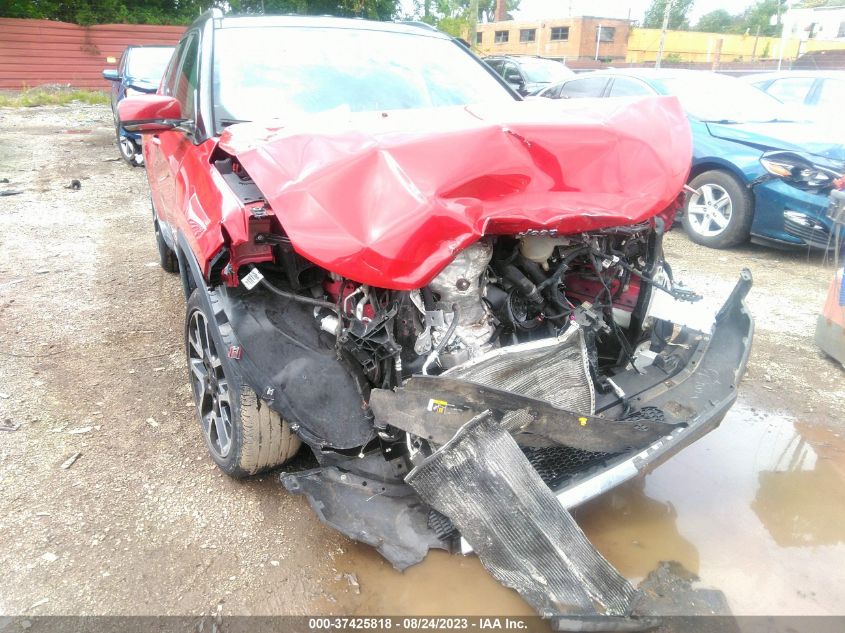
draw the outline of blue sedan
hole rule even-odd
[[[156,92],[158,88],[165,70],[174,52],[174,46],[133,46],[126,47],[116,69],[107,69],[102,72],[103,78],[111,82],[111,103],[115,121],[117,143],[122,158],[132,166],[143,164],[139,134],[128,132],[119,125],[117,114],[117,103],[127,96]]]
[[[600,71],[584,74],[546,89],[539,96],[550,98],[611,97],[629,97],[649,95],[675,95],[687,111],[693,135],[694,149],[689,185],[694,192],[688,195],[682,222],[692,241],[715,248],[729,247],[749,240],[787,246],[830,248],[833,223],[827,215],[829,193],[834,179],[845,171],[845,136],[836,135],[829,127],[796,120],[789,109],[764,93],[734,78],[703,71],[668,69],[627,69]]]

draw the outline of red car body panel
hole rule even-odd
[[[625,101],[528,101],[494,109],[478,107],[361,114],[342,117],[314,117],[274,129],[250,124],[231,126],[221,136],[220,149],[235,155],[268,200],[295,249],[306,258],[335,273],[374,286],[402,290],[424,287],[458,252],[484,235],[545,231],[568,234],[642,222],[673,205],[686,180],[691,162],[691,137],[686,117],[674,97]]]
[[[634,100],[527,101],[501,105],[345,115],[315,115],[272,128],[253,123],[229,126],[219,138],[219,149],[235,157],[265,196],[279,225],[300,255],[330,271],[359,282],[402,291],[425,286],[458,252],[484,235],[519,234],[534,231],[568,234],[642,222],[673,207],[689,173],[692,146],[688,122],[678,102],[672,96]],[[217,143],[212,139],[194,147],[180,132],[171,131],[149,137],[143,147],[155,206],[171,227],[184,233],[206,276],[210,261],[225,244],[231,248],[233,267],[272,258],[270,247],[255,245],[250,233],[248,208],[234,195],[210,160]]]

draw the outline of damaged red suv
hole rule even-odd
[[[694,292],[674,282],[661,243],[674,218],[690,164],[691,143],[687,120],[673,97],[601,102],[524,101],[457,40],[418,25],[301,17],[225,17],[213,11],[192,24],[177,47],[158,94],[125,99],[118,108],[123,127],[142,133],[161,265],[180,274],[187,301],[185,328],[186,353],[200,427],[211,456],[223,471],[237,478],[280,466],[305,444],[316,458],[317,468],[281,475],[285,488],[307,496],[321,519],[355,539],[372,544],[400,570],[423,559],[429,548],[475,550],[493,575],[546,615],[627,616],[635,612],[636,593],[589,544],[566,510],[644,471],[715,428],[733,402],[749,354],[753,325],[742,301],[752,282],[746,270],[719,312],[703,315]]]

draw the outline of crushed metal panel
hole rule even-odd
[[[422,561],[430,548],[449,549],[428,525],[429,508],[423,505],[407,486],[374,482],[353,474],[341,471],[333,466],[296,473],[281,474],[282,483],[288,491],[305,495],[320,520],[354,540],[373,546],[399,571]]]
[[[396,391],[375,389],[370,393],[370,406],[378,424],[391,425],[438,444],[446,444],[465,423],[485,411],[489,411],[511,433],[519,433],[519,443],[526,445],[538,438],[550,440],[557,444],[594,452],[623,452],[636,447],[641,447],[672,432],[675,427],[657,418],[653,419],[639,414],[619,420],[581,414],[558,408],[548,402],[446,376],[414,376]]]
[[[469,362],[447,371],[444,375],[546,401],[556,406],[581,413],[592,414],[595,410],[595,391],[589,372],[589,363],[582,329],[573,323],[559,338],[541,340],[499,348]]]
[[[478,554],[483,564],[498,581],[515,590],[544,617],[567,614],[627,616],[636,595],[634,588],[594,548],[568,512],[564,509],[527,460],[510,434],[488,412],[478,416],[464,426],[453,439],[409,473],[406,480],[426,503],[450,518]]]

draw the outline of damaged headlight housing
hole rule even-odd
[[[760,162],[768,173],[781,179],[798,188],[808,190],[821,190],[831,188],[835,180],[840,177],[842,166],[836,166],[832,164],[821,164],[815,158],[811,159],[798,153],[788,152],[767,152],[760,158]]]

